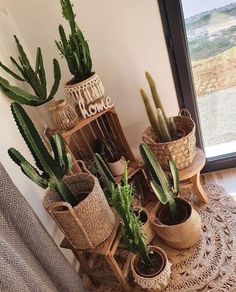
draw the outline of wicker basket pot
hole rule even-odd
[[[76,125],[78,118],[77,114],[74,108],[71,104],[69,104],[67,100],[60,99],[52,103],[48,108],[48,109],[52,114],[54,121],[56,125],[58,130],[64,131],[68,130],[72,128]]]
[[[140,275],[137,271],[135,267],[138,259],[137,255],[134,255],[131,260],[131,269],[133,274],[134,280],[140,287],[149,291],[163,291],[168,284],[170,279],[171,269],[171,265],[168,260],[166,253],[160,248],[155,246],[151,246],[151,250],[156,253],[160,254],[163,260],[163,266],[159,273],[158,273],[153,276],[145,277],[144,275]]]
[[[193,209],[191,205],[186,201],[182,199],[178,198],[176,200],[178,204],[183,204],[188,211],[188,215],[186,220],[182,223],[174,225],[165,225],[158,220],[158,216],[161,210],[165,205],[158,203],[153,209],[150,216],[150,219],[157,233],[168,246],[173,247],[179,249],[183,249],[188,248],[197,244],[201,236],[202,231],[201,228],[201,219],[199,215],[195,209]]]
[[[69,84],[72,82],[67,82],[64,86],[67,98],[73,102],[75,106],[78,115],[82,117],[81,111],[79,105],[79,101],[83,101],[86,107],[97,100],[103,98],[105,92],[104,87],[99,76],[95,73],[93,73],[93,75],[87,79],[78,83],[74,84]]]
[[[196,153],[196,145],[195,128],[195,124],[191,117],[181,116],[181,111],[179,116],[174,117],[174,121],[178,130],[183,130],[185,133],[185,135],[177,140],[163,143],[156,142],[158,139],[153,130],[150,126],[145,130],[143,134],[142,139],[151,149],[159,162],[164,169],[168,169],[168,161],[171,160],[175,162],[178,169],[182,169],[188,167],[193,161],[195,157]]]
[[[112,161],[107,159],[107,164],[109,168],[114,176],[119,176],[123,175],[125,171],[125,167],[126,161],[124,157],[122,156],[116,161]]]
[[[115,217],[111,209],[108,204],[104,194],[96,177],[87,173],[83,173],[66,177],[65,181],[71,190],[77,197],[81,197],[81,202],[73,208],[68,202],[62,202],[58,194],[52,191],[48,191],[44,197],[43,204],[45,208],[65,235],[69,242],[78,249],[83,249],[94,248],[108,238],[115,226]]]

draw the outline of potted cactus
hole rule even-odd
[[[201,236],[201,218],[197,212],[186,200],[179,198],[179,182],[178,171],[174,162],[173,161],[169,161],[170,172],[168,176],[165,173],[149,147],[145,144],[140,144],[140,150],[141,154],[147,168],[150,179],[151,186],[159,201],[152,211],[150,219],[158,234],[166,244],[172,247],[180,249],[188,248],[196,244],[199,240]]]
[[[95,147],[97,154],[98,152],[101,156],[106,162],[109,168],[114,176],[120,176],[124,174],[125,166],[125,159],[122,154],[122,153],[114,142],[110,140],[101,139],[97,139],[96,142],[96,147]]]
[[[96,178],[86,171],[75,175],[68,175],[71,170],[71,159],[70,154],[65,152],[65,145],[62,137],[58,134],[51,135],[50,141],[52,155],[47,149],[30,119],[22,107],[22,106],[16,103],[12,103],[11,106],[12,113],[20,132],[26,143],[36,163],[36,166],[31,165],[16,149],[10,148],[8,152],[10,156],[16,164],[20,166],[23,173],[41,187],[48,190],[44,198],[43,204],[46,209],[66,236],[70,243],[75,247],[79,249],[90,248],[94,247],[106,239],[111,233],[115,224],[115,218],[113,213]]]
[[[51,89],[48,95],[47,89],[47,85],[45,72],[42,54],[40,48],[37,49],[36,57],[35,68],[33,69],[27,56],[20,42],[16,36],[14,37],[17,47],[19,54],[19,63],[13,57],[9,57],[16,68],[18,72],[16,73],[0,62],[0,67],[8,73],[14,78],[19,81],[28,83],[33,90],[35,94],[31,94],[24,90],[18,87],[10,85],[10,83],[4,78],[0,77],[0,87],[2,90],[9,98],[18,103],[33,106],[39,106],[48,102],[53,99],[58,89],[60,83],[61,77],[61,73],[58,61],[55,59],[53,59],[54,73],[54,82]]]
[[[116,185],[112,184],[112,192],[111,199],[112,205],[120,216],[121,218],[121,232],[122,238],[128,250],[134,253],[134,255],[131,260],[131,268],[135,282],[143,288],[148,290],[155,289],[155,291],[160,291],[166,287],[170,278],[171,266],[164,251],[158,247],[154,246],[149,246],[147,243],[146,238],[141,221],[139,216],[137,216],[131,206],[133,189],[133,186],[128,183],[127,164],[126,165],[122,186],[121,184]]]
[[[148,96],[142,88],[140,91],[147,113],[151,125],[143,132],[143,141],[150,146],[162,167],[168,169],[168,160],[174,160],[178,169],[184,168],[191,164],[195,156],[196,152],[195,124],[190,117],[183,116],[171,117],[167,117],[163,106],[157,91],[156,85],[150,74],[147,72],[145,73],[155,106],[155,110],[153,110]]]
[[[83,114],[82,108],[86,109],[88,106],[96,100],[101,99],[104,95],[104,88],[102,83],[99,77],[96,73],[92,71],[92,63],[89,46],[82,33],[76,21],[76,16],[73,10],[72,3],[71,5],[70,0],[60,0],[61,5],[62,9],[62,13],[64,17],[68,22],[70,27],[70,33],[67,37],[62,25],[59,26],[60,41],[56,41],[56,45],[60,52],[62,57],[66,59],[70,73],[73,75],[73,78],[64,85],[67,96],[74,102],[78,115],[85,117]]]

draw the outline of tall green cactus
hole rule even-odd
[[[58,192],[62,200],[69,203],[73,206],[77,205],[78,201],[69,188],[63,181],[64,176],[71,170],[71,157],[69,153],[66,153],[65,146],[63,139],[59,134],[55,134],[49,138],[53,153],[53,157],[48,151],[32,122],[20,104],[16,103],[11,103],[11,109],[12,113],[19,130],[27,145],[35,161],[36,165],[35,167],[28,162],[16,149],[12,148],[8,150],[9,155],[16,164],[20,166],[23,173],[42,188],[49,188]]]
[[[51,90],[49,94],[47,92],[47,85],[45,72],[42,54],[40,48],[37,48],[35,69],[33,69],[23,48],[20,42],[16,36],[14,36],[17,47],[19,54],[19,63],[13,57],[9,57],[15,66],[19,73],[15,73],[2,63],[0,61],[0,67],[17,80],[27,82],[31,87],[34,91],[35,95],[30,94],[24,90],[14,86],[11,86],[9,82],[5,78],[0,77],[0,87],[7,96],[14,101],[23,104],[34,106],[38,106],[43,104],[53,99],[58,89],[60,83],[61,77],[61,73],[58,61],[55,59],[53,59],[54,74],[54,82],[52,86]]]
[[[150,181],[152,189],[159,200],[162,204],[169,204],[170,209],[173,219],[178,216],[178,211],[176,205],[175,199],[179,193],[179,177],[177,167],[173,161],[169,161],[170,174],[168,178],[158,162],[150,148],[145,144],[140,144],[140,152],[147,168],[149,172],[151,179]]]
[[[77,83],[86,79],[92,75],[92,62],[90,54],[89,46],[77,24],[75,20],[76,15],[74,14],[72,5],[69,0],[60,0],[61,5],[62,9],[62,13],[64,17],[69,23],[71,32],[68,38],[66,35],[64,29],[62,25],[59,26],[60,41],[55,41],[56,45],[60,52],[62,56],[64,56],[67,62],[69,70],[74,77],[73,83]]]
[[[155,132],[159,142],[168,142],[177,138],[177,130],[173,118],[171,120],[167,118],[161,101],[157,91],[156,85],[152,77],[149,72],[145,72],[145,73],[150,89],[157,113],[156,112],[156,117],[155,115],[152,108],[150,104],[149,98],[148,96],[142,88],[141,91],[140,90],[144,103],[149,119],[151,125],[154,131]]]

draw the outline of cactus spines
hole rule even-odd
[[[168,128],[168,124],[166,122],[165,118],[164,118],[162,110],[159,107],[156,111],[157,119],[159,127],[159,130],[161,134],[161,136],[165,142],[167,142],[171,141],[171,136]]]
[[[75,20],[75,16],[76,16],[73,12],[73,8],[69,0],[60,0],[61,5],[62,9],[62,13],[64,17],[69,23],[71,31],[70,35],[67,37],[65,33],[64,29],[62,25],[59,26],[59,30],[60,40],[56,41],[56,45],[59,50],[61,54],[66,60],[70,71],[72,75],[74,75],[73,83],[77,83],[86,79],[92,75],[92,62],[90,54],[89,46]]]
[[[29,149],[35,161],[36,166],[31,165],[16,149],[12,148],[8,150],[9,155],[14,162],[21,167],[23,173],[42,188],[49,188],[57,191],[63,201],[67,202],[74,206],[78,204],[78,201],[69,188],[63,181],[64,176],[71,170],[71,159],[70,154],[66,153],[63,139],[59,134],[55,134],[50,138],[50,142],[53,153],[53,156],[50,154],[29,117],[19,103],[11,103],[11,109],[12,113],[19,130]]]
[[[141,89],[141,95],[143,99],[150,123],[158,139],[158,142],[168,142],[177,138],[177,132],[175,124],[173,118],[169,120],[166,116],[162,103],[158,94],[155,82],[149,72],[145,72],[145,75],[147,79],[152,95],[153,100],[156,108],[156,117],[155,115],[150,104],[149,99],[147,95],[144,91],[145,90]]]
[[[34,106],[38,106],[43,104],[51,100],[55,95],[58,89],[61,78],[61,73],[58,61],[55,59],[53,59],[54,77],[54,81],[51,90],[48,96],[47,91],[47,85],[45,72],[41,50],[40,48],[37,49],[35,67],[35,69],[33,69],[23,48],[20,42],[16,36],[14,36],[19,55],[19,63],[11,56],[10,59],[17,69],[19,74],[14,72],[0,62],[0,67],[17,80],[26,82],[30,85],[34,92],[34,95],[30,94],[27,92],[15,86],[11,86],[9,82],[5,78],[0,77],[0,87],[7,96],[11,99],[19,103]]]

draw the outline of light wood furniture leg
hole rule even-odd
[[[208,198],[208,197],[201,184],[200,177],[200,173],[198,172],[197,174],[190,178],[191,181],[193,185],[193,190],[197,197],[198,197],[199,201],[203,203],[207,203],[209,199]]]
[[[124,291],[131,291],[131,288],[125,279],[122,271],[114,257],[111,253],[108,253],[105,257],[106,260],[112,269],[115,275],[119,282],[122,286],[124,289]]]

